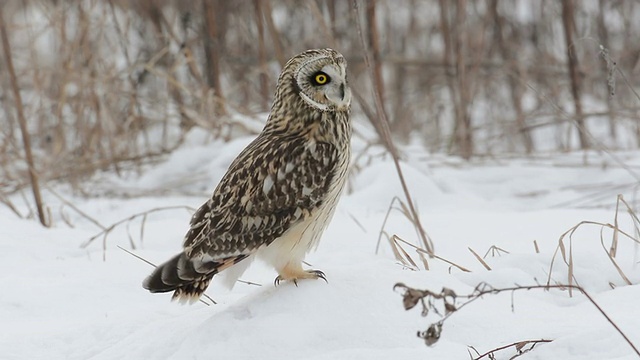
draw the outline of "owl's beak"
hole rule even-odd
[[[344,110],[348,108],[351,102],[351,92],[350,88],[345,85],[345,83],[340,83],[339,86],[334,86],[332,90],[326,94],[327,99],[331,101],[335,106],[337,110]]]

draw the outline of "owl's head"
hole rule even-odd
[[[292,89],[306,104],[315,109],[323,111],[348,111],[351,101],[351,91],[348,86],[346,75],[346,61],[342,55],[335,50],[327,48],[308,50],[294,57],[287,62],[278,81],[278,88],[286,87]]]

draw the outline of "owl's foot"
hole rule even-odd
[[[328,283],[326,276],[323,271],[317,270],[309,270],[295,273],[287,273],[278,275],[274,281],[274,285],[277,286],[279,285],[281,281],[292,281],[297,287],[297,281],[301,279],[321,279]]]

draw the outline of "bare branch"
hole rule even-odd
[[[517,291],[538,289],[547,291],[553,289],[565,290],[570,289],[576,290],[583,294],[587,299],[607,321],[623,338],[628,345],[633,349],[634,353],[640,357],[640,352],[635,345],[619,327],[607,314],[603,309],[590,295],[584,288],[576,285],[566,285],[562,284],[552,285],[541,285],[519,286],[500,288],[494,288],[485,283],[479,284],[471,294],[463,295],[458,295],[450,289],[444,288],[438,293],[427,290],[420,290],[409,287],[402,283],[397,283],[393,289],[403,291],[403,303],[406,310],[409,310],[419,303],[423,305],[422,315],[426,316],[430,310],[434,310],[433,300],[441,300],[444,304],[446,314],[438,322],[431,324],[427,330],[423,332],[419,332],[418,336],[424,339],[428,345],[435,343],[439,338],[439,331],[436,338],[434,329],[442,329],[444,323],[449,317],[458,312],[464,307],[486,295],[494,295],[506,292],[513,292]],[[457,299],[466,299],[466,301],[457,306],[455,303]]]

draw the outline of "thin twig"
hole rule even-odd
[[[258,283],[257,283],[240,279],[237,279],[239,280],[235,280],[238,282],[246,284],[246,285],[257,286],[261,287],[263,285]]]
[[[483,354],[473,358],[472,360],[478,360],[487,357],[491,358],[491,357],[495,352],[506,349],[511,347],[515,347],[520,352],[524,346],[529,344],[533,344],[532,347],[539,343],[548,343],[554,340],[542,339],[538,339],[536,340],[525,340],[516,342],[495,348]]]
[[[483,266],[486,270],[490,271],[492,270],[490,266],[485,262],[483,258],[478,255],[471,247],[468,247],[468,249],[474,256]]]
[[[116,246],[121,250],[124,251],[130,255],[131,255],[148,264],[154,267],[154,268],[158,267],[155,264],[132,252],[124,248],[119,245]]]
[[[18,210],[15,206],[4,194],[5,193],[0,192],[0,203],[3,203],[21,219],[25,218],[24,217]]]
[[[61,201],[61,202],[75,211],[83,217],[91,222],[102,230],[106,230],[106,227],[97,220],[89,215],[85,212],[80,209],[72,203],[63,197],[57,192],[50,187],[45,184],[44,187],[48,191]]]
[[[385,233],[385,227],[388,220],[391,212],[394,208],[393,205],[395,201],[401,202],[401,200],[396,196],[394,196],[391,201],[387,210],[380,229],[378,238],[375,251],[375,254],[378,254],[381,243],[382,238]]]
[[[429,255],[433,255],[435,252],[433,243],[422,226],[419,215],[414,205],[411,194],[405,180],[400,163],[399,156],[390,134],[389,123],[382,105],[381,95],[378,89],[374,87],[373,91],[374,101],[376,109],[379,128],[382,130],[382,139],[392,157],[406,200],[408,206],[411,212],[413,223],[419,234],[422,244]],[[358,33],[364,56],[365,63],[370,75],[371,79],[375,78],[374,70],[369,59],[369,50],[367,46],[360,21],[360,12],[357,0],[352,1],[355,20]]]
[[[117,226],[141,216],[145,216],[151,213],[167,210],[180,209],[185,209],[189,211],[194,211],[196,210],[188,206],[179,205],[177,206],[171,206],[155,208],[139,213],[134,214],[126,218],[120,220],[114,223],[93,236],[81,245],[82,248],[85,248],[89,245],[100,236],[104,235],[106,240],[106,235],[112,231]]]

